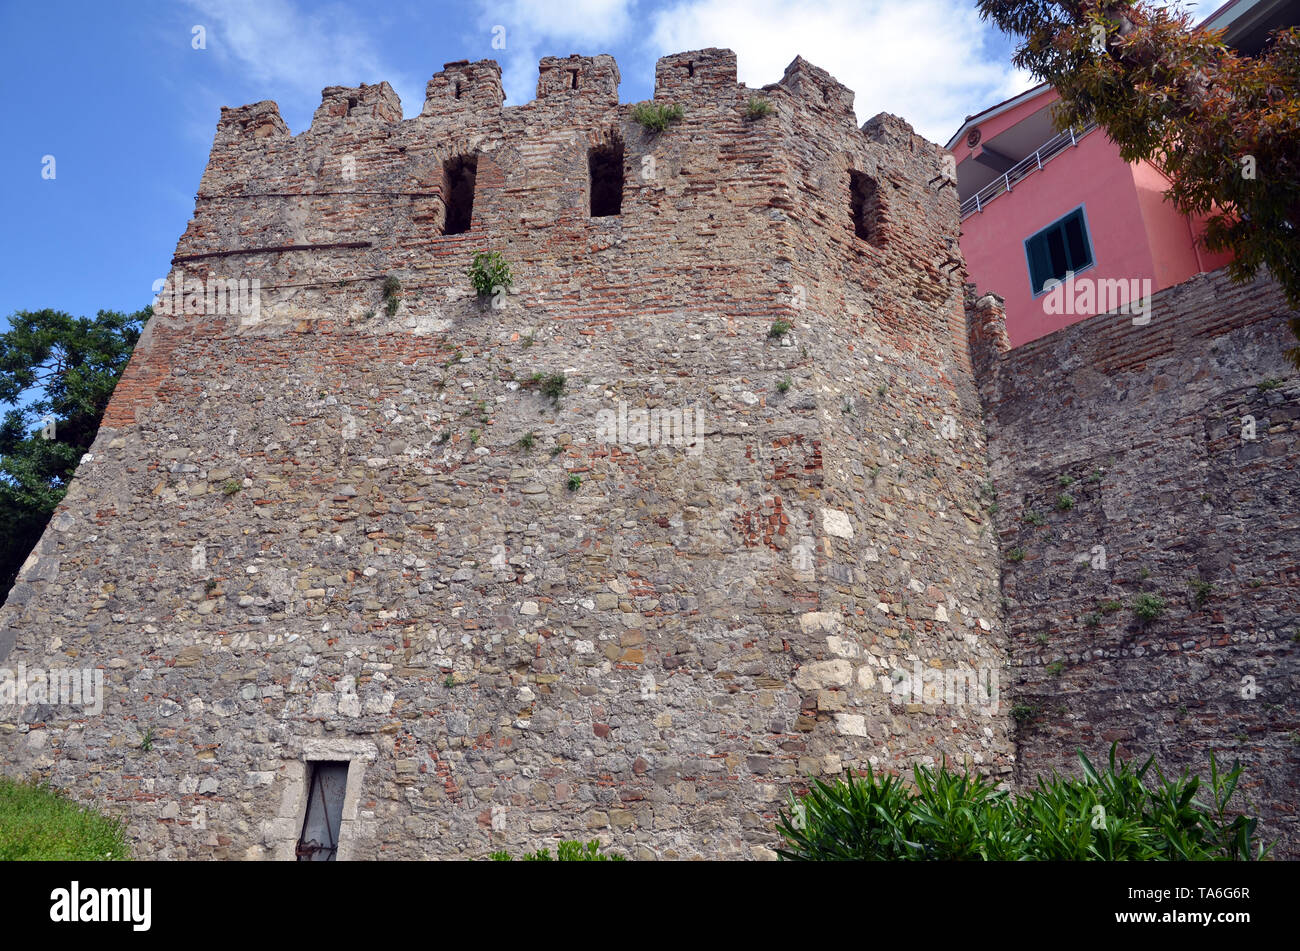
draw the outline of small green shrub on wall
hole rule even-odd
[[[489,298],[503,291],[509,291],[513,286],[513,276],[509,265],[499,252],[477,252],[467,272],[471,282],[480,298]]]
[[[892,775],[853,777],[830,784],[815,779],[809,793],[783,810],[777,825],[786,845],[777,852],[785,860],[1141,860],[1248,860],[1266,857],[1272,847],[1255,842],[1256,818],[1230,814],[1227,807],[1242,774],[1240,764],[1223,773],[1211,753],[1209,784],[1184,772],[1178,779],[1166,779],[1151,757],[1137,770],[1118,758],[1112,745],[1108,765],[1099,771],[1080,751],[1081,778],[1040,777],[1036,790],[1013,796],[982,775],[916,766],[913,791]]]
[[[400,292],[401,288],[400,280],[390,275],[385,277],[382,283],[382,296],[387,316],[392,317],[396,314],[401,302]]]
[[[672,122],[680,121],[684,116],[684,112],[681,106],[676,104],[670,105],[652,102],[635,105],[631,112],[631,118],[643,126],[647,131],[656,133],[665,131]]]

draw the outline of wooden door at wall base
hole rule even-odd
[[[308,801],[303,827],[296,850],[297,861],[336,861],[348,768],[348,762],[315,762],[308,764]]]

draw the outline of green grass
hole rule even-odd
[[[78,805],[61,792],[48,787],[16,782],[0,776],[0,861],[98,861],[131,859],[125,826],[121,820],[104,816],[92,809]]]
[[[775,111],[773,106],[769,100],[759,97],[750,97],[746,105],[746,118],[752,120],[759,119],[771,115]]]
[[[584,845],[578,841],[567,840],[558,843],[557,856],[553,859],[549,850],[544,848],[531,853],[525,853],[522,857],[522,861],[625,861],[625,857],[617,854],[601,854],[598,840],[590,841]],[[508,851],[498,851],[488,854],[491,861],[512,861],[512,857]]]

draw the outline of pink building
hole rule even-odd
[[[1007,329],[1014,347],[1093,315],[1114,310],[1140,311],[1140,297],[1227,265],[1231,255],[1209,253],[1202,244],[1203,222],[1182,216],[1162,195],[1170,182],[1161,170],[1149,162],[1126,163],[1103,129],[1093,128],[1057,134],[1050,119],[1058,93],[1045,83],[967,119],[947,145],[955,156],[962,217],[961,247],[972,279],[980,292],[993,291],[1006,299]],[[1226,29],[1225,40],[1245,52],[1258,52],[1271,29],[1300,22],[1300,0],[1233,0],[1207,19],[1205,26]]]

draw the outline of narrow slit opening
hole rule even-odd
[[[619,140],[608,144],[594,147],[589,152],[590,216],[594,218],[620,215],[623,194],[624,160],[623,145]]]
[[[448,159],[444,164],[444,197],[446,204],[446,216],[443,235],[451,235],[468,232],[471,227],[477,168],[477,155],[465,155]]]
[[[882,212],[878,185],[874,179],[864,173],[850,169],[850,208],[856,236],[876,246],[880,246],[880,231]]]

